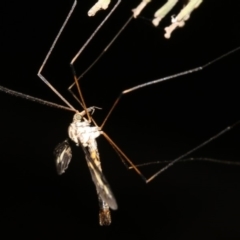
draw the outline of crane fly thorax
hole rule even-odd
[[[78,146],[79,140],[83,146],[86,147],[91,145],[95,142],[95,138],[97,138],[100,134],[100,130],[99,132],[98,127],[92,126],[91,126],[89,122],[78,113],[76,113],[73,118],[73,122],[71,123],[69,127],[68,132],[70,139],[76,143]]]

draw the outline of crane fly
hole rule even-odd
[[[68,131],[68,139],[65,140],[56,147],[54,151],[56,168],[59,175],[63,174],[67,168],[72,158],[72,151],[70,141],[81,147],[84,153],[91,176],[96,188],[99,204],[99,224],[102,226],[107,226],[111,224],[111,219],[110,208],[113,210],[117,210],[118,206],[116,200],[106,179],[102,172],[100,158],[97,145],[96,138],[101,135],[104,135],[109,142],[114,146],[114,142],[102,131],[100,129],[90,115],[98,107],[91,107],[87,108],[82,95],[78,82],[76,82],[80,99],[77,99],[81,106],[84,110],[80,112],[76,109],[73,106],[42,74],[43,69],[49,58],[58,40],[70,18],[75,9],[77,4],[77,0],[75,0],[66,18],[52,44],[39,70],[37,75],[65,104],[65,106],[34,97],[18,92],[0,86],[1,91],[17,96],[52,107],[74,112],[73,121],[70,125]],[[80,54],[120,4],[121,0],[118,0],[115,5],[100,24],[70,63],[73,73],[75,82],[77,81],[73,64],[79,56]],[[89,10],[88,15],[93,16],[101,9],[106,9],[106,4],[105,7],[95,8],[95,13],[91,14],[94,8],[94,7]],[[96,125],[92,127],[92,121]],[[83,117],[87,114],[87,118]]]
[[[80,86],[79,81],[93,66],[109,48],[126,26],[124,25],[102,52],[86,70],[78,77],[77,77],[74,65],[75,62],[92,39],[119,5],[121,1],[119,0],[101,23],[73,58],[70,63],[71,69],[73,74],[74,82],[70,85],[68,89],[75,99],[81,106],[83,110],[79,111],[54,87],[50,83],[42,74],[43,69],[67,23],[73,12],[77,4],[77,0],[75,0],[65,20],[51,46],[37,74],[40,79],[63,101],[65,105],[61,105],[21,93],[4,87],[0,86],[0,91],[48,106],[58,108],[66,111],[70,111],[74,113],[73,120],[68,129],[68,138],[59,144],[54,150],[57,173],[60,175],[66,171],[72,158],[71,144],[73,143],[82,148],[91,176],[96,188],[100,208],[99,213],[99,223],[106,226],[111,224],[111,216],[110,209],[115,210],[118,208],[117,202],[107,181],[102,172],[99,152],[97,146],[96,138],[102,135],[109,143],[118,155],[127,168],[135,170],[138,175],[147,183],[151,181],[174,164],[181,161],[195,160],[193,159],[185,159],[189,155],[227,132],[240,123],[239,121],[228,127],[211,138],[184,154],[172,161],[168,162],[168,165],[161,169],[151,176],[146,178],[139,169],[142,165],[135,165],[109,136],[109,135],[102,130],[111,114],[122,97],[129,93],[133,92],[146,87],[200,71],[228,56],[240,50],[239,47],[201,66],[169,76],[144,83],[122,91],[113,104],[100,126],[98,126],[92,116],[94,110],[99,108],[94,106],[87,108]],[[73,86],[77,86],[78,96],[74,94],[72,90]],[[205,158],[200,160],[212,161],[213,160]],[[236,163],[227,162],[231,165]],[[93,13],[88,16],[93,16]]]

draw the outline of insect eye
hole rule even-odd
[[[74,120],[81,120],[82,118],[81,114],[78,113],[74,115]]]

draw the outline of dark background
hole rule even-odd
[[[1,165],[1,233],[6,235],[3,239],[28,236],[32,239],[84,239],[98,236],[102,239],[203,239],[240,239],[240,167],[201,162],[180,163],[173,166],[148,185],[144,183],[138,175],[131,171],[127,171],[118,157],[102,136],[98,141],[104,172],[115,194],[119,207],[117,211],[112,212],[112,226],[104,228],[98,225],[98,207],[96,195],[85,161],[83,153],[77,148],[72,149],[74,156],[67,172],[62,176],[58,176],[55,169],[53,151],[56,145],[67,137],[67,128],[73,117],[71,112],[52,108],[5,94],[0,92],[1,123],[0,127]],[[204,141],[239,119],[239,67],[240,51],[200,72],[139,90],[124,97],[109,119],[104,129],[132,160],[135,164],[160,160],[172,160]],[[95,120],[100,124],[115,99],[121,91],[135,85],[166,76],[201,65],[240,45],[239,1],[206,1],[194,12],[184,28],[176,30],[169,40],[164,39],[164,27],[170,24],[170,15],[164,20],[159,28],[154,28],[148,20],[165,1],[154,0],[141,14],[145,19],[133,20],[95,67],[80,81],[88,107],[94,105],[104,108],[94,113]],[[60,100],[37,78],[37,72],[73,1],[31,1],[21,0],[1,4],[1,85],[34,96],[62,104]],[[42,74],[70,101],[79,107],[66,89],[73,81],[69,64],[75,54],[105,16],[109,10],[99,12],[93,19],[87,16],[88,9],[94,4],[95,0],[79,2],[75,11]],[[138,4],[140,0],[123,0],[120,6],[77,61],[76,68],[79,74],[93,61],[118,30],[131,15],[131,10]],[[190,156],[192,157],[208,157],[239,162],[240,126],[230,132]],[[148,176],[157,171],[161,166],[156,165],[141,170]]]

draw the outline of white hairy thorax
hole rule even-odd
[[[89,147],[90,150],[91,148],[91,151],[97,150],[97,144],[95,138],[97,138],[101,133],[101,131],[97,128],[99,127],[91,126],[90,124],[80,113],[76,113],[73,118],[73,122],[70,125],[68,129],[68,134],[71,140],[77,144],[75,145],[79,145],[79,140],[84,147]]]

